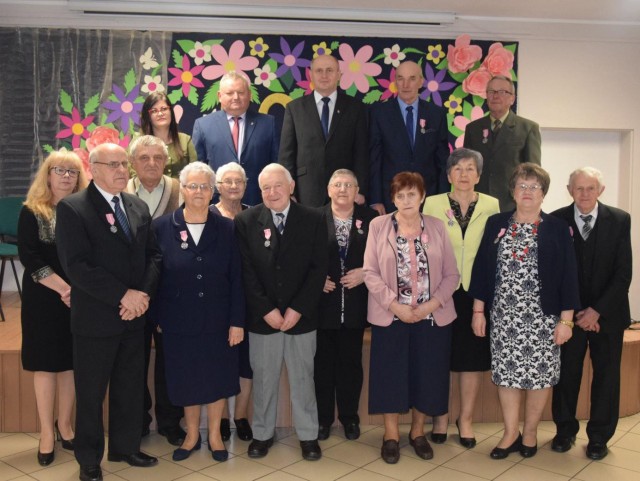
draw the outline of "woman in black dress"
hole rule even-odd
[[[55,435],[62,440],[62,446],[66,449],[73,449],[73,434],[71,418],[75,396],[72,355],[72,338],[70,330],[70,287],[58,259],[55,241],[55,205],[68,195],[86,187],[87,183],[81,161],[75,153],[65,151],[51,153],[41,166],[29,190],[25,204],[20,214],[18,229],[18,243],[20,260],[24,266],[23,285],[23,298],[21,314],[22,326],[22,363],[25,370],[34,372],[34,385],[41,431],[38,461],[40,465],[45,466],[53,462]],[[58,419],[54,424],[54,410],[56,391],[58,395]]]

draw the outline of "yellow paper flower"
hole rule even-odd
[[[453,115],[454,114],[458,112],[462,112],[462,99],[458,98],[453,95],[451,95],[448,100],[444,103],[444,107],[449,109],[448,112]]]
[[[249,41],[249,45],[251,49],[250,51],[250,55],[259,57],[264,59],[265,52],[269,49],[269,45],[265,44],[262,37],[258,37],[253,41]]]
[[[437,65],[441,60],[445,58],[445,54],[442,50],[442,46],[443,45],[439,44],[434,46],[428,46],[428,53],[426,57],[427,59]]]
[[[313,57],[313,58],[317,58],[318,56],[325,55],[330,55],[333,51],[327,47],[326,42],[320,42],[320,43],[312,46],[313,52],[314,52]]]

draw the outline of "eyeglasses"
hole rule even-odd
[[[337,189],[342,189],[340,188],[345,187],[346,189],[350,189],[357,186],[356,185],[355,183],[346,182],[337,182],[332,184],[331,185],[331,186]]]
[[[49,169],[52,171],[56,174],[60,176],[69,175],[69,177],[75,178],[79,175],[80,171],[75,169],[69,169],[61,167],[56,166]]]
[[[542,186],[538,184],[532,184],[528,185],[528,184],[521,183],[516,185],[516,189],[523,192],[528,190],[532,192],[535,192],[543,188],[542,187]]]
[[[217,182],[218,185],[224,185],[227,187],[231,187],[235,185],[241,186],[245,184],[245,180],[232,180],[228,179],[226,180]]]
[[[491,90],[487,90],[487,96],[498,96],[503,97],[509,95],[513,95],[513,93],[509,91],[505,90],[495,90],[489,89]]]
[[[200,190],[203,192],[208,192],[212,190],[212,186],[209,184],[204,183],[204,184],[191,183],[189,184],[183,184],[184,188],[191,192],[198,192],[196,191]]]
[[[168,107],[161,107],[159,108],[153,108],[149,110],[148,111],[150,115],[156,115],[160,113],[164,114],[171,109]]]
[[[119,167],[123,167],[124,169],[128,169],[129,165],[129,161],[120,161],[102,162],[94,161],[93,164],[97,164],[104,165],[108,166],[109,169],[115,170],[119,168]]]

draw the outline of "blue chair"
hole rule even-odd
[[[0,199],[0,257],[1,261],[0,274],[0,295],[1,295],[4,278],[6,264],[8,260],[11,265],[19,295],[22,300],[21,289],[14,260],[18,257],[18,249],[16,244],[18,221],[20,211],[25,200],[25,197],[4,197]],[[2,323],[6,320],[0,303],[0,319]]]

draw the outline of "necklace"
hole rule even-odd
[[[533,223],[533,227],[530,236],[526,239],[527,243],[521,253],[518,253],[515,247],[515,239],[518,233],[518,222],[517,224],[513,218],[510,221],[510,234],[514,241],[513,246],[512,255],[513,259],[522,262],[529,253],[530,247],[537,239],[538,228],[540,223],[540,219],[539,219]]]

